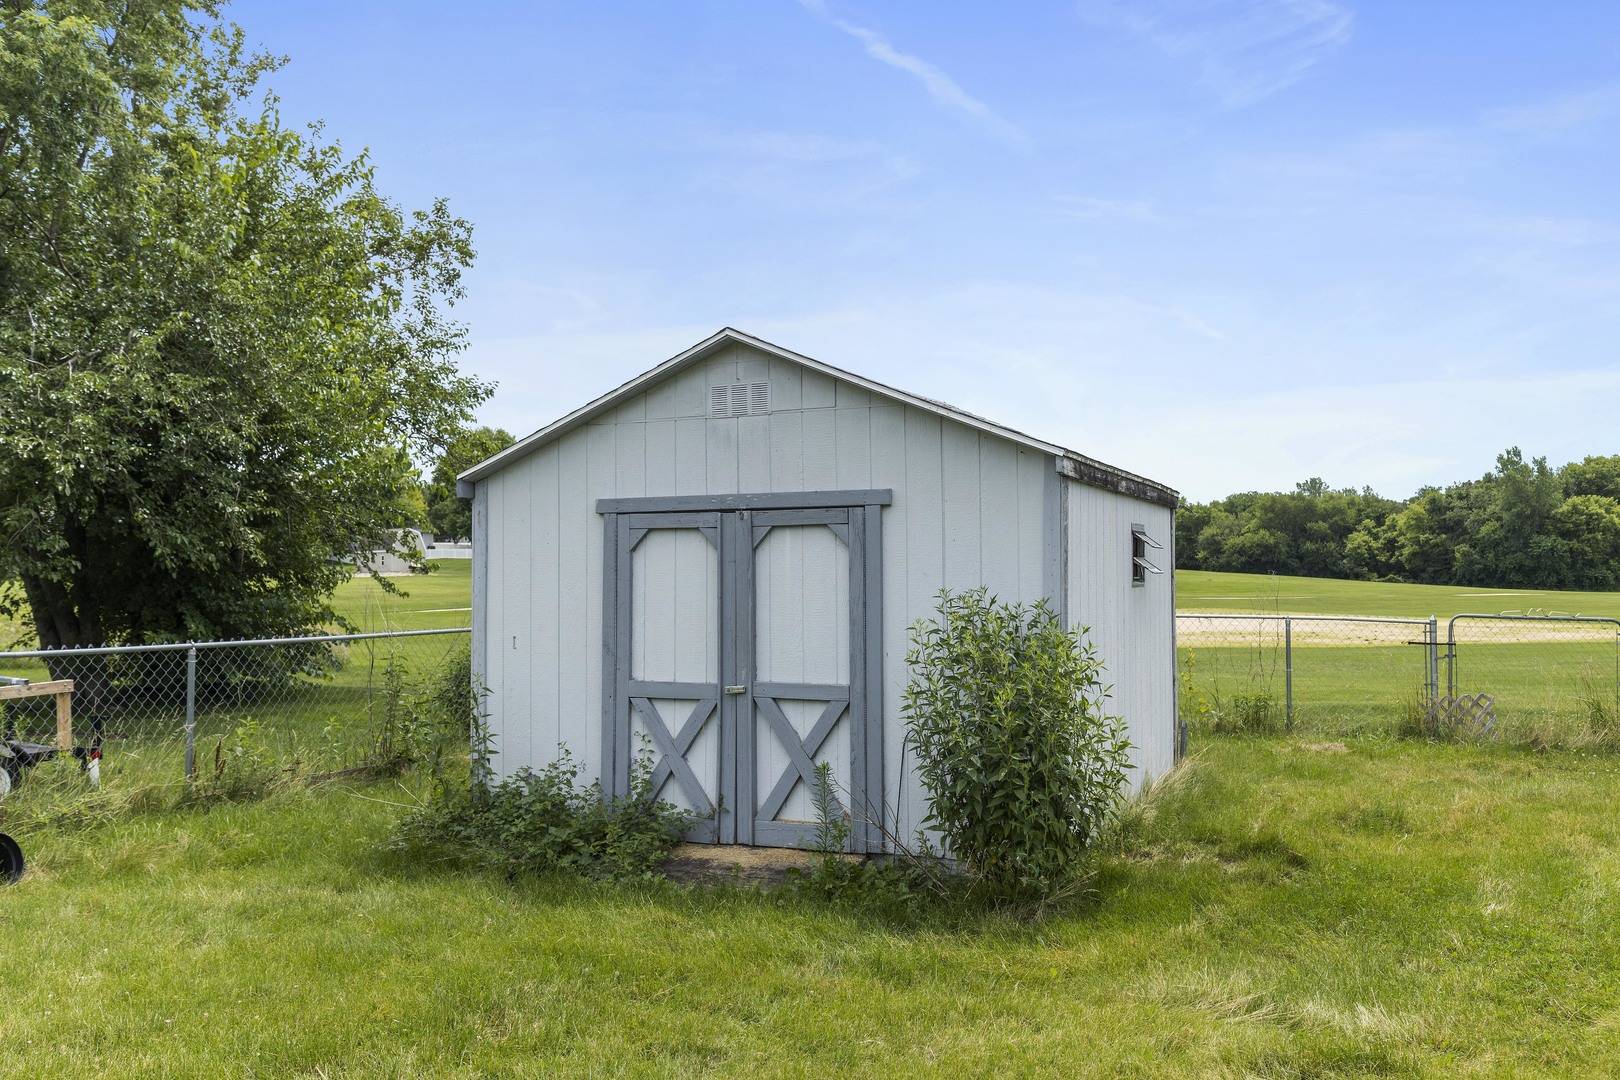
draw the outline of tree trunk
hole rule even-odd
[[[94,746],[100,746],[106,712],[112,703],[113,692],[107,658],[104,654],[78,655],[73,650],[106,644],[99,619],[92,604],[89,613],[73,603],[71,589],[61,583],[23,574],[22,581],[31,610],[40,648],[63,651],[45,657],[45,665],[51,679],[73,679],[75,683],[74,700],[75,716],[88,722]]]

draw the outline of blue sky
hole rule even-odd
[[[1310,475],[1395,494],[1484,472],[1509,443],[1557,461],[1614,451],[1620,367],[1620,5],[1308,0],[1063,0],[1001,4],[794,0],[525,4],[239,0],[228,11],[254,42],[293,61],[272,79],[289,120],[325,119],[330,136],[375,155],[383,189],[409,206],[443,195],[475,225],[479,257],[461,313],[473,335],[463,366],[500,384],[481,417],[523,434],[727,324],[895,385],[949,401],[1171,484],[1199,500],[1247,488],[1285,488]]]

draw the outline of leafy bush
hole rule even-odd
[[[424,763],[436,774],[448,756],[465,751],[479,695],[475,694],[470,662],[470,647],[464,644],[447,655],[438,669],[413,686],[404,665],[391,656],[382,669],[381,713],[377,716],[367,763],[381,767],[403,767]]]
[[[578,767],[564,748],[557,760],[538,770],[525,769],[487,788],[480,785],[442,786],[427,804],[402,818],[388,842],[389,850],[423,863],[500,871],[512,876],[529,873],[570,873],[591,878],[622,879],[650,876],[691,824],[690,813],[651,797],[652,758],[639,754],[633,768],[629,795],[605,800],[599,784],[580,785]]]
[[[250,716],[240,721],[215,741],[211,761],[198,761],[199,772],[189,794],[196,801],[244,801],[262,797],[297,775],[302,763],[296,751],[283,758],[273,743],[272,734],[260,720]]]
[[[1103,711],[1109,689],[1102,684],[1102,663],[1081,632],[1067,633],[1047,604],[1003,604],[982,589],[939,593],[939,620],[914,624],[907,661],[912,671],[903,706],[920,778],[929,798],[928,826],[939,829],[949,850],[982,889],[999,898],[1042,902],[1060,895],[1082,876],[1089,847],[1117,803],[1126,776],[1128,745],[1122,720]]]

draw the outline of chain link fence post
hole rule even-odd
[[[194,780],[196,771],[195,749],[196,727],[196,690],[197,650],[194,644],[188,646],[186,656],[185,719],[184,728],[185,745],[184,750],[184,774],[187,780]]]
[[[1427,704],[1431,711],[1438,707],[1439,691],[1439,654],[1438,621],[1436,616],[1431,615],[1427,628],[1427,685],[1426,690]]]
[[[1291,732],[1294,727],[1295,715],[1293,685],[1292,642],[1292,617],[1284,617],[1284,662],[1285,684],[1285,717],[1286,729]]]
[[[1448,622],[1447,653],[1447,698],[1455,699],[1457,692],[1457,666],[1456,629],[1457,617],[1453,616]]]

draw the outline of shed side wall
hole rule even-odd
[[[1072,626],[1085,629],[1107,668],[1105,680],[1114,686],[1108,708],[1126,719],[1132,744],[1133,784],[1137,786],[1168,771],[1175,762],[1175,714],[1173,511],[1163,507],[1067,480],[1068,486],[1069,615]],[[1131,584],[1131,525],[1141,524],[1164,549],[1148,551],[1149,558],[1165,573],[1149,576],[1144,586]]]

